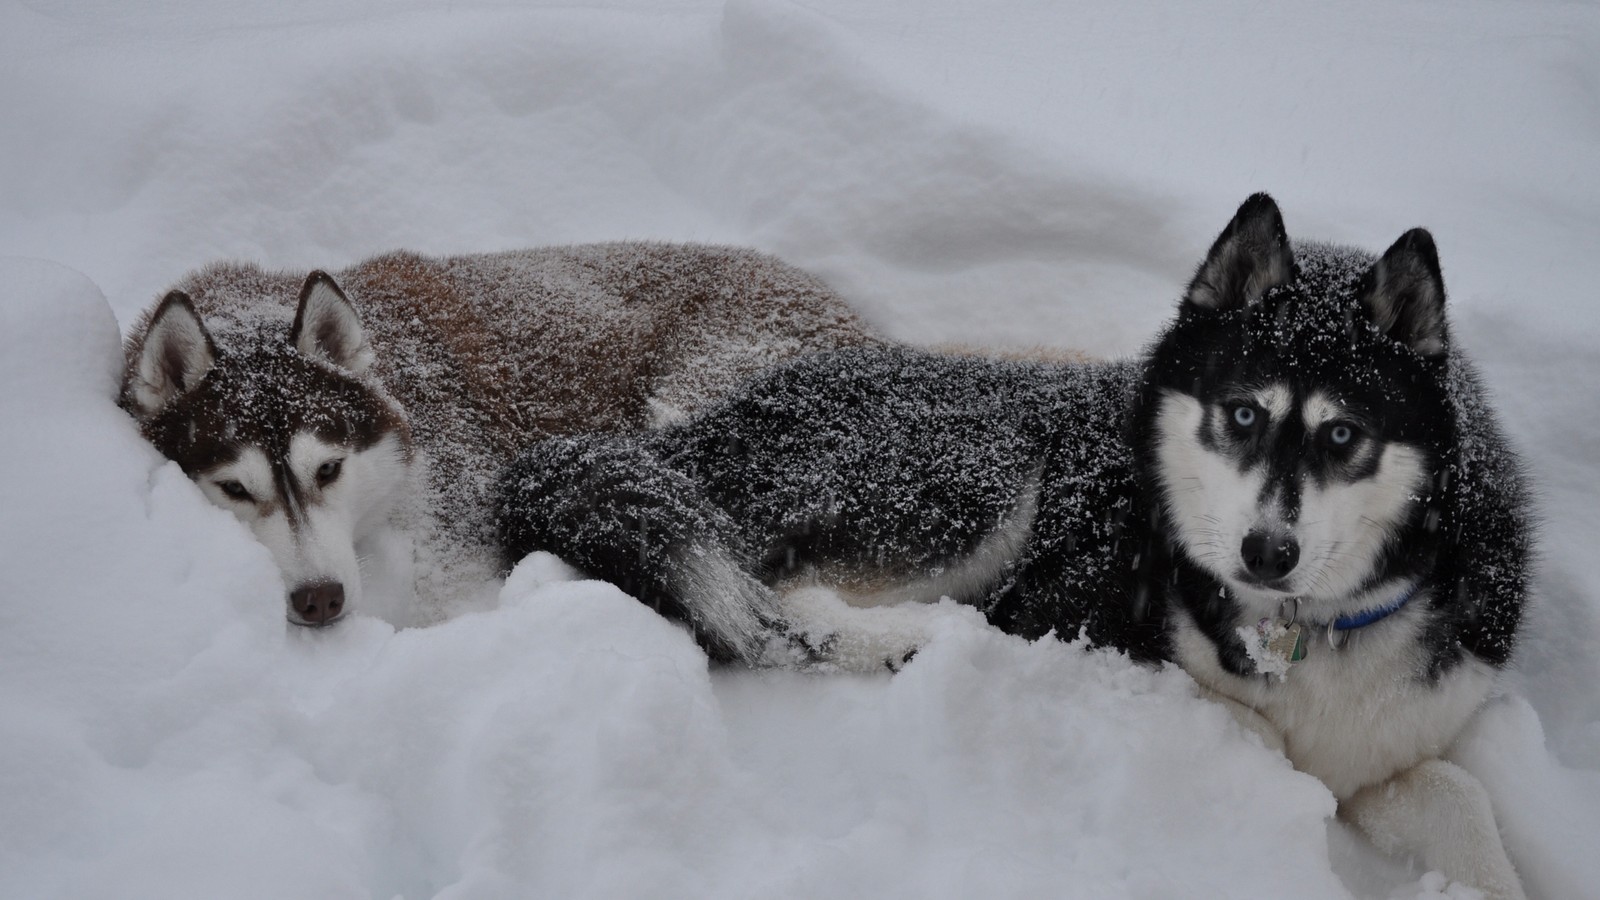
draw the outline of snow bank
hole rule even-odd
[[[400,633],[371,618],[316,632],[285,625],[272,562],[226,514],[209,507],[175,467],[156,458],[111,401],[118,340],[107,305],[81,275],[35,263],[8,263],[3,359],[29,391],[4,409],[37,425],[7,432],[1,469],[8,513],[0,558],[0,590],[8,599],[0,642],[0,741],[8,761],[0,788],[0,893],[9,896],[802,896],[867,892],[898,897],[1053,893],[1065,883],[1089,896],[1152,896],[1181,890],[1266,892],[1292,878],[1316,897],[1343,893],[1328,866],[1325,821],[1333,806],[1326,789],[1244,736],[1220,708],[1200,701],[1182,672],[1143,670],[1114,655],[1056,642],[1031,644],[993,632],[971,610],[944,608],[937,639],[898,676],[855,680],[725,671],[714,676],[688,635],[609,585],[576,580],[550,557],[532,556],[507,580],[498,609]]]
[[[418,631],[357,618],[323,634],[288,629],[271,558],[144,444],[114,405],[116,329],[187,270],[221,256],[330,270],[396,246],[440,254],[631,237],[751,243],[822,273],[889,332],[908,339],[1069,345],[1107,354],[1133,352],[1168,315],[1180,285],[1239,199],[1257,188],[1276,193],[1294,235],[1382,247],[1416,223],[1438,236],[1458,334],[1474,353],[1545,494],[1544,572],[1519,674],[1461,748],[1494,797],[1512,853],[1542,897],[1600,894],[1600,699],[1592,547],[1600,528],[1595,452],[1600,210],[1599,12],[1571,4],[1155,5],[911,2],[623,0],[588,8],[377,0],[129,4],[96,2],[1,6],[0,251],[61,261],[92,277],[21,259],[0,268],[0,896],[36,897],[1049,895],[1054,896],[1463,896],[1463,889],[1376,854],[1334,821],[1328,793],[1243,735],[1178,672],[1153,672],[1063,643],[1028,644],[993,633],[959,610],[939,610],[938,639],[896,677],[830,678],[708,670],[684,634],[607,586],[574,581],[549,559],[530,559],[507,583],[498,608]]]

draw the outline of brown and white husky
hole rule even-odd
[[[185,277],[142,318],[128,338],[121,401],[159,452],[180,465],[214,504],[232,512],[271,551],[283,577],[288,620],[301,625],[325,625],[362,606],[364,542],[397,517],[415,529],[417,557],[413,575],[422,603],[407,620],[438,618],[441,596],[470,576],[491,575],[500,564],[490,491],[513,452],[544,436],[638,428],[688,412],[759,368],[806,352],[874,342],[869,329],[823,282],[768,255],[730,247],[620,243],[441,258],[398,253],[375,257],[338,273],[269,272],[251,264],[219,263]]]

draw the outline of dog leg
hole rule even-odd
[[[1359,828],[1379,850],[1392,855],[1417,855],[1428,868],[1481,890],[1489,900],[1525,900],[1525,894],[1500,839],[1487,793],[1475,777],[1455,764],[1438,759],[1428,759],[1382,783],[1367,787],[1340,803],[1339,815]]]
[[[688,622],[702,646],[716,659],[756,665],[800,665],[811,657],[807,648],[795,646],[777,608],[777,597],[751,573],[754,568],[740,551],[739,530],[725,512],[709,501],[692,478],[671,468],[637,441],[599,436],[551,438],[528,449],[509,468],[501,483],[499,519],[506,555],[514,561],[535,550],[548,550],[591,576],[608,580],[665,614]]]
[[[871,673],[899,670],[930,637],[932,611],[920,604],[908,603],[882,607],[859,608],[851,606],[830,589],[819,586],[805,586],[779,591],[783,618],[812,646],[817,648],[815,662],[841,671]]]
[[[1286,744],[1281,732],[1256,710],[1230,697],[1202,685],[1199,690],[1201,697],[1220,704],[1230,712],[1238,724],[1259,736],[1266,748],[1283,754],[1286,750]]]

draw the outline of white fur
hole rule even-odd
[[[1267,412],[1269,416],[1269,423],[1274,424],[1280,422],[1291,411],[1293,400],[1293,394],[1287,387],[1280,385],[1271,385],[1256,392],[1255,399]]]
[[[1341,404],[1320,391],[1312,393],[1302,407],[1302,417],[1308,432],[1314,432],[1322,425],[1328,422],[1339,418],[1342,411]]]
[[[1176,622],[1176,658],[1201,684],[1260,713],[1283,733],[1287,752],[1298,768],[1318,776],[1341,798],[1441,752],[1488,693],[1493,669],[1475,659],[1458,667],[1434,685],[1424,679],[1425,657],[1418,642],[1426,604],[1416,602],[1372,626],[1346,633],[1347,646],[1337,651],[1321,640],[1323,626],[1339,616],[1387,604],[1410,586],[1396,583],[1357,593],[1386,537],[1406,515],[1424,476],[1421,453],[1403,444],[1385,445],[1376,474],[1353,483],[1305,484],[1300,516],[1292,531],[1302,551],[1286,592],[1257,589],[1235,578],[1241,541],[1251,529],[1280,526],[1279,512],[1258,502],[1266,474],[1254,471],[1240,472],[1233,460],[1204,448],[1197,439],[1207,409],[1194,398],[1174,391],[1163,396],[1157,419],[1159,469],[1179,537],[1189,554],[1227,584],[1249,618],[1274,614],[1287,597],[1299,597],[1301,622],[1314,630],[1309,653],[1283,680],[1234,677],[1219,666],[1214,645],[1180,612]],[[1336,410],[1325,397],[1313,396],[1301,415],[1324,420]],[[1288,407],[1287,394],[1257,393],[1264,408]]]
[[[1213,574],[1232,583],[1240,564],[1240,549],[1244,536],[1261,521],[1262,516],[1257,501],[1264,484],[1264,473],[1251,471],[1241,473],[1233,461],[1200,445],[1198,437],[1208,411],[1198,400],[1183,393],[1169,392],[1162,396],[1156,418],[1158,473],[1173,521],[1171,529],[1189,556]]]
[[[262,449],[245,447],[237,459],[198,478],[205,495],[217,505],[232,512],[272,554],[288,590],[325,581],[344,586],[346,614],[361,606],[362,582],[356,544],[376,529],[407,483],[410,471],[400,439],[390,434],[362,452],[324,442],[306,433],[291,439],[288,464],[308,499],[304,506],[295,507],[274,482],[271,466]],[[322,489],[316,485],[316,471],[325,461],[342,459],[340,477]],[[237,501],[220,488],[220,482],[238,481],[255,499]],[[286,614],[292,622],[306,624],[290,606]],[[299,522],[298,529],[290,523],[291,512]]]
[[[836,670],[871,674],[897,669],[931,638],[934,620],[930,609],[920,604],[862,607],[853,605],[835,591],[820,585],[804,585],[780,592],[780,600],[786,619],[811,645],[826,647],[823,664]]]
[[[1253,614],[1270,615],[1287,596],[1300,597],[1306,613],[1323,622],[1366,608],[1352,594],[1370,574],[1384,541],[1406,518],[1427,476],[1423,453],[1405,444],[1383,443],[1376,474],[1354,482],[1333,481],[1322,487],[1308,481],[1302,487],[1299,516],[1292,528],[1286,525],[1276,496],[1260,503],[1266,472],[1255,470],[1240,471],[1232,459],[1204,448],[1197,438],[1208,411],[1197,399],[1177,391],[1163,394],[1156,419],[1160,478],[1173,519],[1173,530],[1189,555],[1227,585]],[[1290,533],[1300,545],[1300,561],[1280,592],[1265,590],[1239,579],[1241,542],[1253,529]],[[1328,416],[1332,407],[1327,399],[1315,394],[1302,408],[1302,416]],[[1288,398],[1265,390],[1257,395],[1262,404],[1289,406]]]
[[[1198,439],[1209,411],[1194,397],[1169,391],[1157,412],[1158,469],[1176,534],[1190,556],[1222,580],[1244,608],[1244,621],[1276,614],[1288,598],[1296,598],[1298,621],[1308,632],[1308,653],[1281,678],[1233,675],[1221,666],[1217,649],[1180,604],[1171,610],[1175,660],[1212,696],[1223,700],[1240,722],[1262,734],[1269,746],[1280,746],[1296,768],[1321,779],[1341,802],[1341,811],[1387,852],[1419,854],[1426,864],[1505,900],[1524,896],[1500,841],[1485,794],[1470,774],[1439,759],[1487,697],[1494,680],[1494,667],[1471,656],[1435,680],[1429,680],[1422,635],[1431,614],[1424,595],[1371,625],[1341,633],[1337,650],[1328,640],[1329,624],[1337,617],[1384,606],[1414,587],[1396,581],[1360,591],[1386,539],[1407,519],[1427,476],[1425,455],[1412,446],[1392,443],[1357,445],[1355,453],[1380,453],[1375,474],[1352,482],[1302,483],[1298,520],[1288,528],[1276,495],[1262,499],[1265,471],[1239,471],[1236,461],[1205,448]],[[1282,592],[1257,588],[1237,578],[1242,538],[1252,530],[1287,531],[1300,545],[1300,560]],[[1338,418],[1341,407],[1325,394],[1313,393],[1298,412],[1309,431]],[[1274,417],[1265,426],[1273,430],[1290,411],[1292,394],[1275,386],[1255,392],[1255,400]]]
[[[1432,683],[1426,677],[1426,661],[1419,640],[1427,610],[1419,597],[1398,612],[1372,625],[1347,633],[1345,645],[1335,651],[1326,641],[1322,629],[1312,628],[1305,660],[1295,663],[1283,680],[1258,676],[1238,677],[1221,668],[1215,646],[1178,607],[1174,612],[1175,658],[1202,686],[1243,704],[1268,719],[1283,737],[1286,753],[1297,768],[1318,777],[1341,799],[1445,751],[1460,729],[1486,698],[1494,679],[1494,668],[1471,657]]]
[[[1360,829],[1379,849],[1393,856],[1419,856],[1424,865],[1472,886],[1492,900],[1522,900],[1526,897],[1498,834],[1493,812],[1485,788],[1467,771],[1443,759],[1427,757],[1385,779],[1368,785],[1339,800],[1339,815]],[[1202,684],[1201,695],[1228,708],[1240,725],[1260,736],[1267,747],[1289,754],[1285,735],[1272,721],[1234,698]]]
[[[1362,829],[1379,849],[1392,855],[1417,855],[1428,868],[1439,870],[1480,890],[1488,900],[1525,900],[1525,892],[1499,837],[1486,789],[1469,772],[1446,760],[1428,759],[1382,784],[1370,786],[1340,804],[1339,815]]]
[[[151,323],[142,342],[131,385],[131,396],[141,415],[153,416],[182,391],[193,387],[215,363],[204,327],[186,305],[172,304],[166,307],[160,317]],[[180,373],[168,372],[165,363],[177,360],[182,368]]]
[[[1297,593],[1325,618],[1361,609],[1340,602],[1370,576],[1377,553],[1390,535],[1406,519],[1427,477],[1423,454],[1409,445],[1390,443],[1383,446],[1375,475],[1352,483],[1330,483],[1324,490],[1309,482],[1302,491],[1300,516],[1295,532],[1301,544],[1301,561],[1293,576]]]
[[[689,417],[688,411],[672,403],[657,396],[652,395],[646,398],[648,414],[648,427],[652,429],[660,429],[686,421]]]
[[[1440,758],[1487,697],[1495,677],[1492,666],[1470,657],[1435,682],[1428,681],[1419,639],[1428,612],[1416,601],[1386,619],[1347,634],[1346,643],[1336,651],[1321,639],[1325,631],[1313,628],[1306,658],[1292,665],[1285,679],[1234,676],[1219,665],[1214,644],[1200,632],[1181,607],[1174,610],[1175,658],[1209,696],[1223,701],[1243,725],[1260,733],[1269,746],[1281,748],[1296,768],[1322,780],[1340,801],[1340,815],[1354,823],[1386,854],[1419,856],[1425,865],[1475,887],[1496,900],[1519,900],[1525,895],[1502,845],[1485,791],[1471,775]]]
[[[771,590],[753,577],[727,552],[719,548],[691,548],[681,552],[673,562],[679,596],[694,598],[690,613],[694,625],[709,633],[717,635],[743,661],[753,664],[793,663],[792,659],[772,660],[768,658],[773,651],[768,645],[772,632],[771,624],[780,618],[777,599]]]

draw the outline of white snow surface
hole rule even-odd
[[[1476,358],[1541,491],[1543,568],[1518,667],[1455,754],[1489,786],[1508,848],[1535,898],[1600,897],[1600,578],[1590,569],[1600,528],[1600,304],[1600,8],[1591,2],[1152,3],[918,0],[613,0],[596,3],[22,0],[0,12],[0,713],[0,897],[1470,897],[1472,891],[1375,851],[1333,817],[1333,798],[1199,697],[1189,677],[1069,643],[1018,641],[948,604],[931,610],[933,641],[896,676],[856,677],[712,669],[684,632],[619,592],[536,554],[510,575],[495,607],[418,630],[360,617],[316,633],[285,625],[278,575],[266,551],[148,446],[113,402],[122,328],[183,272],[220,257],[329,270],[391,248],[450,253],[628,238],[732,242],[766,249],[824,276],[890,334],[911,340],[1134,353],[1165,319],[1205,248],[1247,193],[1271,190],[1296,237],[1348,241],[1378,252],[1412,224],[1432,227],[1442,252],[1456,337]]]

